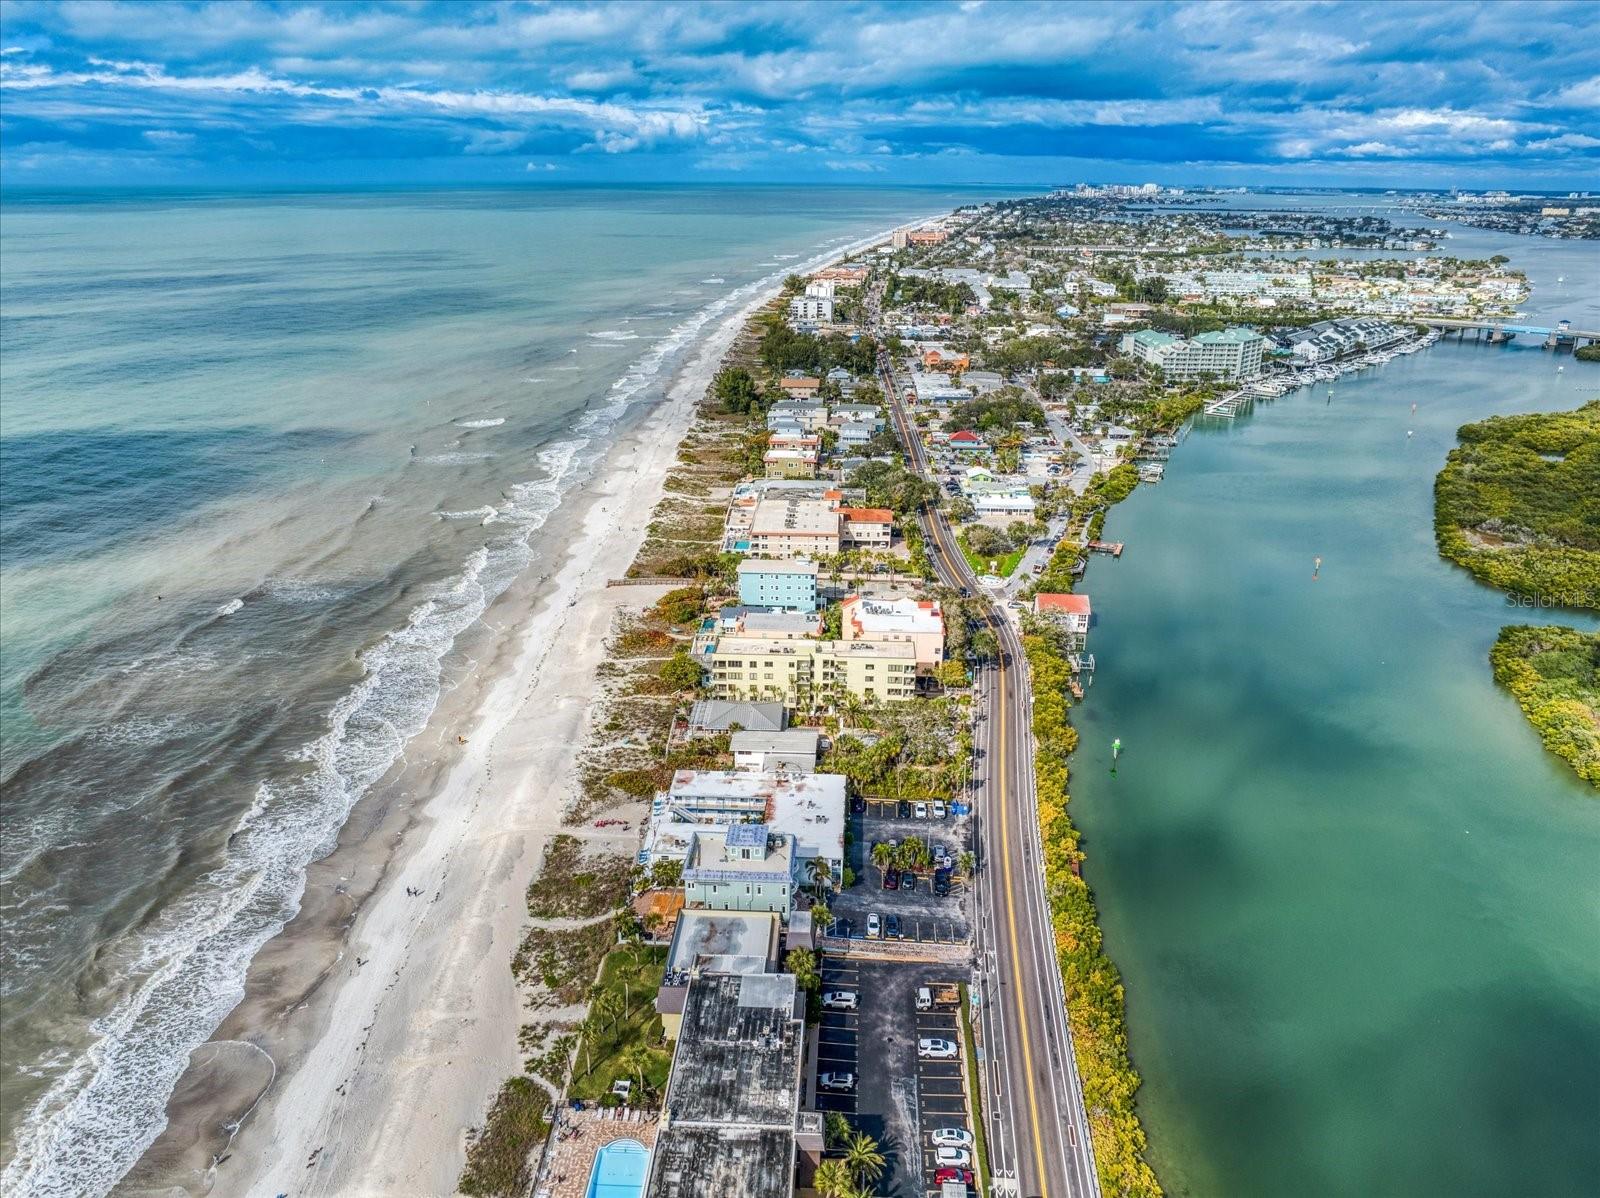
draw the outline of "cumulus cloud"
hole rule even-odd
[[[1034,162],[1089,164],[1103,177],[1163,165],[1199,179],[1225,164],[1271,171],[1323,164],[1338,172],[1473,168],[1482,175],[1549,168],[1579,186],[1598,149],[1589,133],[1600,92],[1590,47],[1568,33],[1589,16],[1584,0],[1549,0],[1534,23],[1512,5],[1440,3],[1323,5],[1283,2],[894,5],[865,0],[747,5],[496,4],[469,9],[427,4],[97,2],[10,6],[0,69],[7,119],[4,165],[47,161],[22,145],[63,145],[87,160],[137,152],[199,164],[328,162],[330,157],[458,158],[463,172],[569,160],[575,173],[730,171],[823,177],[905,167],[908,178],[957,178],[1001,162],[1019,176]]]

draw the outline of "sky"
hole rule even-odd
[[[1600,190],[1600,5],[1591,0],[1534,2],[1232,3],[659,3],[323,3],[0,0],[0,181],[7,185],[704,181],[1049,186],[1077,181]]]

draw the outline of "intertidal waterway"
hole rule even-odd
[[[1127,544],[1121,560],[1096,559],[1083,582],[1098,615],[1090,638],[1098,673],[1074,719],[1083,739],[1074,760],[1073,799],[1107,940],[1127,982],[1130,1037],[1155,1164],[1169,1193],[1198,1196],[1351,1198],[1593,1194],[1600,1171],[1600,917],[1597,913],[1600,803],[1564,762],[1545,751],[1511,696],[1493,683],[1486,654],[1503,623],[1559,622],[1594,630],[1600,621],[1577,610],[1519,607],[1436,555],[1431,485],[1461,424],[1494,414],[1573,408],[1600,393],[1600,368],[1520,339],[1508,345],[1447,342],[1362,373],[1297,391],[1231,423],[1199,424],[1175,454],[1160,485],[1141,488],[1109,514],[1104,537]],[[1593,328],[1600,315],[1600,265],[1591,248],[1464,230],[1445,250],[1468,258],[1504,251],[1534,279],[1528,322]]]

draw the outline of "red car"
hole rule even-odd
[[[974,1176],[971,1170],[954,1167],[947,1167],[936,1170],[934,1177],[935,1185],[941,1185],[946,1182],[955,1181],[969,1186],[973,1184]]]

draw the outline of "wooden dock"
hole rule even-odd
[[[1120,557],[1124,547],[1124,543],[1118,542],[1112,543],[1100,541],[1089,541],[1086,547],[1090,552],[1108,554],[1114,557]]]

